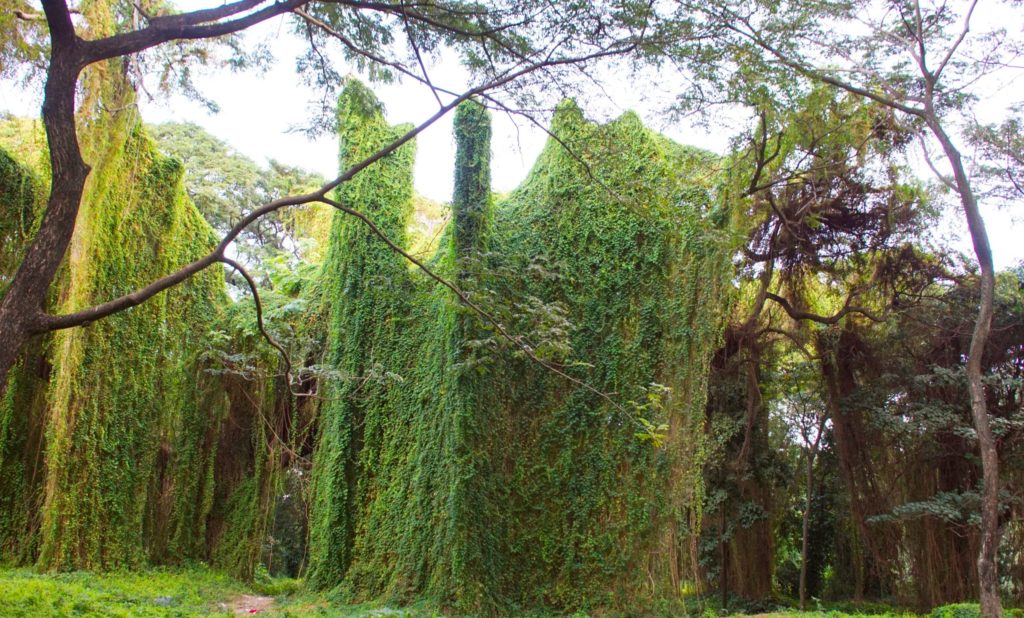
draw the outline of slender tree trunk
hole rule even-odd
[[[805,611],[807,585],[806,587],[808,562],[809,540],[809,529],[813,492],[813,475],[814,453],[808,453],[808,457],[806,475],[806,488],[805,509],[803,514],[802,529],[801,567],[799,585],[799,607],[801,611]]]
[[[810,519],[814,489],[814,483],[813,468],[819,448],[824,430],[825,419],[819,415],[817,423],[815,439],[808,447],[807,457],[805,509],[803,514],[802,533],[801,567],[799,585],[799,606],[802,612],[805,608],[807,587],[806,583],[807,577],[809,545],[809,531]],[[803,438],[807,441],[806,432]]]
[[[728,557],[727,544],[724,539],[725,521],[725,504],[723,503],[720,514],[720,549],[721,609],[726,609],[728,604]]]
[[[982,372],[983,355],[991,328],[994,293],[994,266],[988,235],[959,152],[932,113],[928,119],[930,128],[939,141],[953,169],[955,181],[980,269],[980,295],[978,315],[972,335],[967,365],[967,372],[973,422],[980,449],[983,480],[981,541],[977,564],[981,609],[983,618],[1001,618],[1002,614],[998,583],[997,556],[999,541],[998,503],[999,477],[998,451],[988,415]]]

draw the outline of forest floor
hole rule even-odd
[[[300,580],[267,578],[258,583],[245,584],[222,573],[203,567],[177,569],[149,569],[141,572],[40,574],[30,569],[0,569],[0,618],[99,617],[187,618],[211,616],[267,616],[295,618],[319,617],[326,618],[422,618],[437,616],[434,612],[413,608],[400,610],[384,607],[331,605],[325,597],[304,591]],[[840,612],[802,612],[782,610],[749,618],[853,618],[859,615]],[[870,618],[913,618],[913,614],[898,613],[876,614]],[[718,616],[712,610],[686,612],[692,618]],[[586,614],[578,613],[572,618],[581,618]]]
[[[324,599],[302,593],[299,580],[269,579],[262,584],[245,584],[224,574],[202,567],[179,569],[152,569],[139,572],[39,574],[31,569],[0,569],[0,618],[99,617],[187,618],[213,616],[273,616],[303,618],[308,616],[350,618],[374,615],[372,610],[357,608],[330,608]]]

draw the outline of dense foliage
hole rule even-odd
[[[571,102],[559,109],[552,140],[524,187],[496,205],[489,189],[489,117],[477,103],[468,103],[457,111],[458,170],[452,222],[441,237],[430,267],[452,280],[535,353],[535,361],[381,243],[360,220],[337,215],[321,273],[309,268],[267,274],[274,286],[262,304],[299,363],[290,373],[261,338],[246,299],[232,303],[213,272],[111,321],[60,334],[42,361],[55,378],[34,383],[45,434],[31,444],[10,440],[11,466],[45,448],[45,476],[34,487],[31,501],[10,493],[10,531],[28,517],[40,527],[25,547],[11,545],[7,559],[52,569],[132,567],[200,557],[250,576],[258,563],[279,559],[287,572],[307,569],[314,585],[340,588],[349,599],[424,598],[465,611],[500,611],[511,606],[571,607],[644,603],[673,594],[690,568],[690,532],[700,525],[703,391],[707,365],[728,306],[729,237],[712,194],[715,158],[653,135],[630,114],[607,126],[590,125]],[[181,166],[157,152],[128,104],[120,114],[99,116],[111,140],[90,183],[82,229],[58,302],[73,308],[133,286],[201,253],[213,237],[183,192]],[[340,201],[366,214],[399,246],[414,231],[410,144],[341,188]],[[371,91],[352,81],[339,102],[343,163],[365,156],[403,130],[389,127]],[[304,509],[282,509],[289,482],[301,503],[309,470],[313,473],[308,567],[305,558]],[[25,403],[11,401],[8,418],[22,422]],[[625,537],[635,549],[629,555],[615,550]],[[570,378],[558,377],[536,362],[559,368]],[[316,219],[302,232],[319,235]]]
[[[453,221],[431,266],[454,280],[544,358],[624,401],[645,399],[652,384],[665,384],[665,399],[646,421],[667,427],[666,448],[653,448],[636,437],[641,426],[634,410],[618,407],[519,356],[497,333],[387,249],[360,220],[338,215],[326,264],[325,298],[331,317],[326,364],[340,372],[327,397],[315,467],[310,579],[318,586],[342,585],[348,597],[359,600],[387,595],[407,600],[422,595],[467,611],[494,611],[512,604],[564,606],[641,603],[669,592],[686,563],[685,530],[699,521],[700,424],[704,370],[726,306],[727,242],[706,220],[712,196],[694,181],[714,163],[707,155],[675,145],[645,130],[632,115],[600,128],[587,123],[571,102],[555,115],[553,138],[524,185],[505,201],[493,205],[489,187],[489,122],[481,106],[468,102],[455,116],[458,151]],[[340,201],[368,215],[399,245],[411,210],[411,151],[401,151],[377,164],[372,177],[344,185]],[[387,127],[375,98],[354,82],[345,89],[339,109],[343,162],[357,160],[402,130]],[[643,562],[656,576],[630,569]],[[582,164],[571,155],[579,149],[590,162]]]
[[[4,582],[21,611],[78,612],[64,587],[95,581],[63,571],[105,571],[207,562],[251,582],[271,575],[304,576],[309,594],[336,603],[393,604],[473,616],[539,612],[674,613],[852,602],[881,601],[949,617],[977,616],[978,580],[985,617],[998,616],[999,601],[1023,602],[1024,277],[1020,266],[995,275],[977,197],[1013,201],[1021,195],[1019,118],[986,125],[972,118],[974,73],[1001,63],[1005,31],[974,38],[951,3],[875,2],[556,3],[550,12],[526,2],[327,3],[280,0],[238,20],[286,12],[310,44],[298,65],[337,108],[312,118],[311,130],[339,130],[341,175],[335,184],[273,162],[264,169],[193,125],[143,125],[134,99],[159,64],[162,84],[195,94],[187,70],[225,44],[235,65],[259,60],[230,37],[207,42],[205,27],[228,24],[248,3],[180,16],[158,3],[81,2],[46,52],[43,37],[61,3],[47,3],[44,17],[20,1],[1,3],[0,77],[47,73],[65,99],[48,92],[45,125],[7,117],[0,124],[0,311],[0,448],[0,562],[53,574],[51,580],[16,571]],[[569,99],[554,110],[548,143],[522,186],[503,197],[491,192],[490,111],[528,101],[533,58],[551,61],[543,80],[586,73],[590,60],[626,50],[692,71],[678,109],[693,109],[721,96],[754,112],[724,157],[677,144],[647,129],[632,112],[600,125]],[[455,118],[455,189],[450,206],[428,202],[412,190],[416,126],[391,126],[373,92],[354,78],[341,79],[323,50],[341,45],[343,56],[376,81],[403,77],[432,86],[423,57],[457,48],[473,79],[495,81],[439,104]],[[951,253],[928,234],[950,194],[969,217],[978,268]],[[941,184],[929,187],[907,168],[909,149],[921,146]],[[131,294],[188,263],[203,265],[151,297]],[[308,195],[261,217],[235,236],[234,227],[263,205],[296,193]],[[130,300],[102,320],[79,319],[112,297]],[[928,156],[937,144],[955,175],[947,179]],[[142,44],[146,36],[177,38],[188,31],[196,43]],[[979,155],[966,166],[956,146],[962,138]],[[105,611],[89,597],[81,611]]]

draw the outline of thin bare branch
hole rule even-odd
[[[415,39],[415,35],[412,30],[409,21],[408,13],[404,11],[402,16],[407,39],[414,52],[416,58],[421,71],[423,80],[430,89],[440,107],[443,107],[443,102],[437,90],[430,79],[428,71],[422,58],[421,53]],[[404,0],[401,6],[406,7]]]
[[[919,134],[918,137],[922,152],[927,165],[941,183],[953,192],[959,191],[953,181],[939,171],[931,157],[929,152],[923,135]]]
[[[970,31],[970,24],[975,8],[977,4],[977,0],[973,0],[964,19],[963,27],[957,39],[950,47],[937,68],[934,72],[934,76],[936,80],[940,79],[942,73]]]
[[[291,375],[292,367],[288,352],[285,349],[265,328],[262,305],[256,282],[252,277],[238,262],[226,257],[221,257],[219,261],[231,267],[240,275],[245,279],[251,291],[255,307],[258,329],[269,344],[279,352],[285,364],[285,377],[290,392],[292,380]]]

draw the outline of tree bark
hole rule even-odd
[[[959,152],[941,126],[932,109],[928,121],[929,127],[940,143],[953,169],[955,184],[958,191],[980,270],[980,294],[978,314],[969,349],[967,372],[973,422],[980,449],[983,479],[981,540],[977,564],[981,609],[983,618],[1001,618],[1002,614],[998,583],[997,556],[999,541],[999,506],[998,502],[999,480],[998,453],[988,414],[982,374],[983,355],[991,328],[995,282],[993,258],[986,229]]]
[[[13,365],[20,348],[30,336],[42,330],[41,323],[48,292],[72,237],[86,178],[90,170],[81,156],[75,124],[75,96],[76,84],[83,65],[80,50],[80,41],[75,32],[67,6],[62,0],[45,0],[43,4],[50,30],[51,42],[51,55],[42,109],[52,173],[50,196],[43,220],[4,296],[0,301],[0,395],[6,390],[8,372]]]

